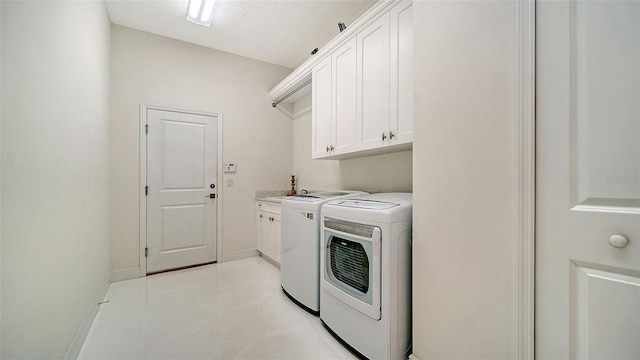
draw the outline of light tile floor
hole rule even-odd
[[[280,289],[280,271],[271,264],[259,257],[154,275],[138,279],[113,283],[104,299],[110,301],[101,307],[79,355],[79,359],[356,359],[353,355],[332,337],[323,327],[319,319],[301,309],[287,298]]]

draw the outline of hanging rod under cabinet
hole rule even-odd
[[[287,93],[281,98],[278,100],[273,102],[271,106],[275,108],[277,105],[296,93],[308,85],[311,84],[312,80],[313,79],[309,79],[304,82],[292,90]]]

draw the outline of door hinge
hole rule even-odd
[[[148,196],[148,186],[145,186],[145,196]]]
[[[145,247],[145,257],[148,257],[148,247]]]
[[[148,134],[149,125],[147,123],[145,126],[145,134]]]

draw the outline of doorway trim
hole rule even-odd
[[[218,136],[217,141],[217,176],[216,181],[218,185],[216,208],[216,262],[222,262],[222,219],[223,197],[222,175],[223,125],[223,118],[221,113],[216,113],[192,110],[188,110],[180,108],[157,105],[142,102],[140,103],[139,126],[139,143],[140,147],[139,170],[139,202],[140,206],[139,219],[139,277],[146,277],[147,261],[145,254],[147,231],[147,208],[146,197],[144,189],[147,182],[147,150],[145,126],[148,122],[147,115],[147,110],[151,109],[158,110],[217,117],[217,132]]]
[[[518,216],[517,223],[517,237],[518,241],[516,258],[518,261],[518,359],[534,359],[535,347],[534,329],[535,325],[535,178],[535,42],[535,10],[536,0],[523,0],[516,2],[517,66],[517,94],[518,98],[516,135],[518,152],[516,159],[518,168],[517,199]]]

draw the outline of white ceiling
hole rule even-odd
[[[290,68],[295,68],[309,58],[312,49],[323,46],[339,33],[337,22],[344,22],[347,26],[373,4],[376,0],[219,0],[216,5],[213,23],[210,28],[195,24],[186,20],[189,0],[106,0],[108,12],[112,23],[129,27],[185,41]]]

